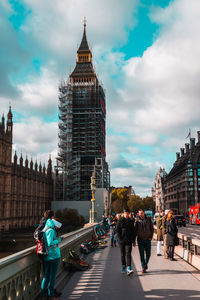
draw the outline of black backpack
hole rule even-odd
[[[45,227],[39,226],[38,227],[35,231],[34,234],[34,238],[36,241],[36,254],[39,256],[47,256],[48,254],[48,250],[45,243],[44,238],[44,233],[45,232],[49,229],[53,227],[47,227],[43,232],[43,228]]]

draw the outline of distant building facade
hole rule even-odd
[[[155,177],[153,189],[152,187],[152,196],[156,206],[156,211],[158,212],[165,209],[165,188],[164,181],[167,174],[164,168],[159,168],[159,169]]]
[[[200,202],[200,131],[198,131],[198,140],[195,144],[195,138],[190,138],[190,144],[188,143],[185,144],[185,148],[181,148],[179,152],[176,153],[176,160],[171,170],[165,179],[165,187],[166,191],[165,195],[166,209],[173,209],[177,213],[183,214],[187,214],[189,206],[195,205]]]
[[[49,158],[47,170],[35,161],[35,165],[31,159],[30,166],[27,157],[24,162],[21,154],[19,161],[15,152],[13,163],[12,159],[13,127],[12,114],[10,107],[7,117],[7,122],[5,125],[5,119],[3,115],[0,125],[0,231],[6,231],[29,227],[39,222],[40,219],[43,213],[46,209],[50,209],[53,193],[52,168],[52,163]]]

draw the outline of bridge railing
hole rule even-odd
[[[6,257],[0,260],[0,300],[20,300],[35,299],[39,295],[42,276],[42,263],[37,256],[35,252],[35,246],[29,248],[12,255]],[[96,225],[93,225],[86,228],[83,228],[67,234],[63,235],[63,240],[60,245],[61,253],[61,259],[67,255],[69,249],[80,250],[80,243],[86,239],[90,239],[95,232]],[[60,263],[58,274],[60,274],[63,270],[63,265],[64,264]]]
[[[200,270],[200,241],[199,239],[195,239],[189,236],[183,235],[185,234],[178,233],[179,243],[179,245],[175,247],[175,253],[196,268]]]
[[[191,237],[181,233],[178,233],[179,245],[177,246],[175,246],[175,252],[178,256],[182,258],[187,262],[196,268],[200,270],[200,239],[195,239]],[[157,239],[157,228],[158,227],[154,226],[154,239]]]

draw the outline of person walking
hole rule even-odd
[[[111,247],[115,246],[116,248],[116,220],[113,216],[111,219],[110,226],[110,231],[111,243]]]
[[[138,212],[138,217],[135,223],[135,228],[137,239],[139,249],[140,257],[142,268],[142,273],[146,273],[146,271],[148,268],[148,264],[151,254],[151,241],[153,237],[153,231],[154,233],[153,224],[150,218],[145,215],[144,211],[141,208]]]
[[[125,208],[124,212],[123,217],[118,220],[116,227],[116,231],[121,254],[122,272],[123,273],[127,272],[127,276],[132,275],[133,271],[131,267],[131,258],[132,246],[133,242],[135,239],[135,235],[134,220],[129,219],[130,210]]]
[[[161,243],[163,240],[163,225],[164,211],[162,211],[164,210],[160,211],[159,215],[156,220],[157,232],[157,256],[162,256],[161,251]]]
[[[171,261],[176,261],[176,259],[174,257],[174,250],[175,246],[177,243],[177,234],[178,230],[175,223],[174,216],[174,212],[172,211],[171,210],[168,214],[166,224],[166,233],[167,231],[166,243],[168,247],[168,254]]]
[[[165,214],[163,218],[162,219],[162,226],[163,242],[163,246],[164,258],[167,259],[169,258],[168,253],[168,248],[166,243],[166,239],[167,235],[166,226],[167,216],[170,210],[165,210]]]
[[[62,226],[62,224],[54,219],[53,216],[47,220],[45,226],[43,230],[44,234],[44,239],[46,246],[48,250],[48,255],[44,257],[44,275],[41,286],[41,299],[47,300],[47,296],[49,300],[59,300],[59,298],[55,297],[54,294],[54,290],[56,278],[56,276],[58,269],[60,261],[61,254],[58,245],[62,240],[62,237],[56,237],[56,230]]]

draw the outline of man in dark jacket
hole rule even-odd
[[[122,273],[125,273],[127,266],[127,274],[128,276],[134,272],[131,268],[131,258],[132,244],[135,239],[134,219],[129,219],[130,210],[125,208],[124,213],[122,218],[118,220],[116,227],[116,231],[118,239],[118,241],[121,253],[122,271]]]
[[[151,242],[153,235],[153,233],[154,231],[152,222],[150,218],[144,215],[146,214],[144,212],[141,208],[138,213],[138,217],[135,223],[135,228],[137,239],[139,249],[140,257],[142,268],[142,273],[145,273],[148,268],[148,263],[150,258],[151,252]]]

